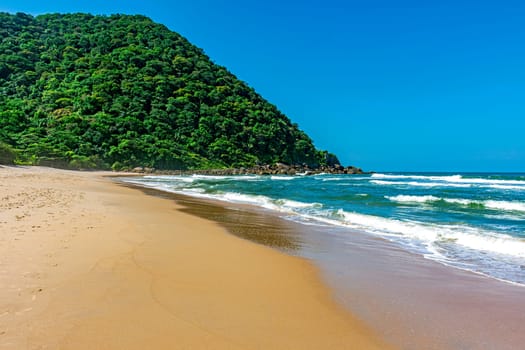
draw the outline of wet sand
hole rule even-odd
[[[143,188],[144,193],[172,199],[184,207],[183,211],[217,222],[238,236],[274,247],[289,254],[306,257],[321,267],[323,279],[335,291],[338,302],[372,326],[388,342],[405,350],[464,350],[510,350],[521,349],[525,341],[525,288],[440,264],[399,248],[396,244],[375,236],[349,229],[330,226],[305,225],[280,218],[279,213],[251,206],[189,197]]]
[[[307,261],[236,237],[214,222],[184,212],[173,200],[144,195],[141,191],[112,183],[103,173],[75,172],[42,168],[0,167],[0,338],[0,349],[316,349],[390,349],[370,328],[335,302],[331,291],[323,284],[316,268]],[[264,237],[265,226],[260,224],[254,234]],[[295,249],[292,239],[287,249]]]
[[[521,349],[525,343],[525,287],[503,282],[467,271],[449,267],[399,248],[396,244],[374,236],[352,230],[332,228],[328,231],[320,227],[310,227],[303,231],[303,249],[301,254],[315,261],[321,267],[326,283],[335,290],[338,301],[373,326],[386,340],[402,349],[411,350],[425,349],[430,350],[512,350]]]

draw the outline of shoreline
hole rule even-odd
[[[3,198],[0,209],[0,267],[0,282],[7,287],[0,291],[0,349],[46,348],[82,349],[203,348],[223,349],[260,348],[284,349],[295,348],[313,349],[326,348],[391,349],[372,329],[336,303],[330,289],[323,284],[317,268],[307,261],[231,235],[216,223],[186,213],[174,201],[146,195],[136,190],[119,186],[103,176],[115,173],[88,173],[44,168],[0,167],[0,188]]]
[[[273,164],[257,165],[252,167],[230,168],[208,169],[176,170],[164,170],[145,167],[137,167],[128,170],[138,176],[151,175],[192,175],[196,174],[200,175],[223,176],[250,175],[300,175],[305,176],[323,174],[342,174],[353,175],[372,174],[375,172],[364,171],[360,168],[353,166],[343,166],[339,164],[327,165],[322,165],[315,167],[310,167],[307,165],[277,163]]]
[[[500,349],[511,350],[519,348],[525,341],[525,295],[523,287],[472,272],[445,265],[399,248],[393,243],[357,232],[349,239],[340,229],[330,246],[330,254],[313,252],[309,257],[319,265],[327,283],[335,290],[338,301],[370,324],[390,343],[406,349],[453,350],[459,349],[480,350]],[[310,236],[316,236],[316,232],[310,232]],[[353,267],[348,270],[344,266]]]
[[[388,342],[404,349],[434,349],[438,350],[475,349],[515,349],[525,342],[525,296],[522,286],[500,281],[471,271],[449,266],[402,249],[395,244],[379,237],[353,230],[337,227],[325,228],[283,220],[278,213],[254,206],[193,197],[152,189],[138,185],[144,192],[173,198],[184,205],[195,208],[188,211],[215,221],[225,221],[227,226],[230,218],[205,214],[213,207],[218,207],[235,215],[237,224],[247,218],[238,218],[251,212],[276,218],[284,222],[289,238],[295,239],[293,250],[283,249],[287,253],[307,258],[321,269],[323,281],[332,288],[339,303],[371,325]]]

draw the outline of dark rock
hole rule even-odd
[[[289,165],[282,163],[278,163],[273,165],[267,164],[257,165],[251,168],[212,169],[198,170],[159,171],[152,168],[146,168],[138,167],[133,169],[132,171],[141,173],[148,172],[154,172],[158,174],[191,174],[214,175],[220,176],[233,175],[246,175],[250,174],[261,175],[295,175],[299,174],[304,175],[313,175],[322,173],[331,174],[364,174],[364,172],[359,168],[351,166],[345,167],[339,164],[331,166],[321,166],[313,169],[306,164],[299,165],[297,164]]]

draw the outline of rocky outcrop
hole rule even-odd
[[[208,169],[202,170],[179,170],[163,171],[150,168],[146,168],[138,167],[131,170],[132,172],[141,173],[150,173],[171,175],[176,174],[187,174],[216,175],[220,176],[235,175],[304,175],[327,174],[364,174],[364,172],[359,168],[351,166],[344,167],[340,164],[336,164],[332,166],[323,166],[316,168],[310,168],[307,164],[299,165],[289,165],[281,163],[277,163],[273,165],[261,165],[249,168]]]

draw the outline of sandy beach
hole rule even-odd
[[[215,223],[186,213],[172,200],[148,196],[138,190],[116,184],[100,172],[76,172],[44,168],[0,167],[0,349],[389,349],[375,333],[334,301],[332,293],[321,281],[318,270],[307,261],[234,236]]]

